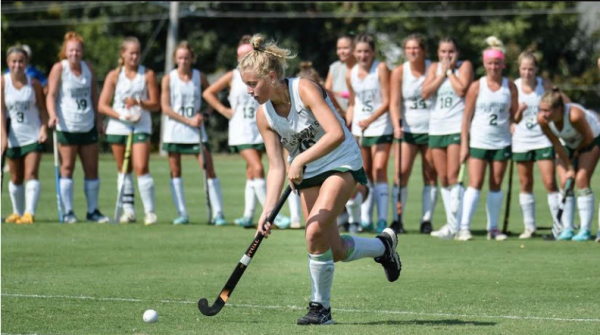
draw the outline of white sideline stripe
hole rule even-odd
[[[434,313],[388,310],[365,310],[353,309],[335,308],[335,312],[358,313],[374,313],[396,315],[411,315],[424,316],[447,317],[476,318],[504,319],[527,320],[557,321],[566,322],[600,322],[600,319],[585,319],[563,318],[528,316],[492,315],[479,315],[440,313]],[[57,299],[73,299],[99,301],[113,301],[136,302],[154,301],[131,298],[108,298],[84,296],[50,295],[24,294],[20,294],[2,293],[1,295],[7,297],[28,298]],[[227,304],[228,307],[245,307],[263,309],[280,309],[285,308],[295,310],[304,310],[307,308],[290,305],[286,306],[268,305],[236,304]],[[197,301],[166,300],[157,300],[162,303],[197,304]]]

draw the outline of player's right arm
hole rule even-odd
[[[422,86],[422,97],[424,100],[429,98],[436,94],[437,91],[444,81],[445,79],[445,72],[443,68],[441,75],[436,75],[438,66],[442,66],[440,62],[437,62],[432,64],[429,68],[425,79]]]
[[[117,79],[118,74],[116,70],[112,70],[108,74],[104,83],[102,91],[99,99],[98,110],[100,113],[106,115],[111,118],[120,119],[120,114],[113,109],[111,105],[111,101],[113,97],[115,91]],[[125,103],[126,102],[122,102],[124,107]]]
[[[201,125],[193,125],[192,122],[193,119],[189,119],[173,111],[170,100],[170,74],[168,74],[163,77],[161,85],[162,86],[161,95],[161,105],[162,113],[172,119],[187,125],[198,128]]]
[[[475,107],[478,96],[479,88],[479,80],[469,87],[465,101],[465,108],[463,116],[462,126],[461,131],[461,141],[460,162],[463,163],[467,160],[469,153],[469,134],[471,126],[471,122],[475,111]]]
[[[355,94],[352,87],[351,80],[351,71],[346,72],[346,81],[348,89],[349,95],[349,103],[346,112],[346,124],[348,128],[351,128],[352,123],[354,115]]]
[[[389,108],[391,119],[394,129],[394,136],[399,139],[402,138],[401,108],[402,98],[402,89],[403,69],[403,65],[398,65],[392,72],[390,82],[390,103]]]
[[[562,144],[556,135],[551,131],[549,127],[548,122],[541,114],[537,114],[537,120],[539,125],[542,131],[552,144],[553,147],[561,163],[565,165],[567,171],[567,175],[570,175],[568,171],[571,171],[571,177],[574,177],[574,169],[566,151]]]
[[[63,68],[61,62],[57,62],[52,68],[48,80],[48,93],[46,97],[46,107],[49,115],[48,126],[50,128],[54,128],[58,121],[56,111],[56,101],[60,88],[60,84],[62,72]]]
[[[231,87],[231,83],[233,79],[233,71],[229,71],[206,89],[203,92],[202,96],[209,105],[215,110],[224,116],[228,119],[232,119],[234,112],[231,108],[228,108],[219,101],[218,97],[218,93],[227,88]]]

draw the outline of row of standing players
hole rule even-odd
[[[386,227],[388,203],[387,163],[394,137],[403,139],[395,149],[402,159],[397,160],[392,201],[400,194],[404,205],[408,194],[407,184],[416,155],[421,152],[423,159],[423,210],[421,232],[431,232],[431,219],[437,196],[437,178],[442,185],[441,192],[448,224],[431,234],[444,238],[470,239],[470,221],[477,204],[487,163],[491,166],[488,206],[489,238],[504,239],[497,226],[502,200],[501,182],[511,153],[510,121],[516,122],[512,143],[512,158],[517,161],[521,184],[520,201],[524,216],[525,232],[522,237],[531,237],[535,231],[535,200],[533,196],[533,162],[537,161],[548,193],[548,202],[555,218],[559,197],[554,179],[554,145],[537,123],[537,110],[543,93],[552,85],[536,76],[537,62],[533,53],[524,53],[519,59],[521,78],[512,83],[502,77],[503,55],[500,42],[492,39],[490,50],[497,52],[483,61],[488,75],[472,84],[472,64],[468,61],[458,61],[459,51],[455,40],[447,38],[440,41],[438,49],[439,62],[433,63],[425,59],[425,43],[419,35],[412,35],[404,40],[404,49],[407,61],[390,73],[386,65],[375,60],[375,41],[369,34],[353,39],[347,35],[337,40],[338,61],[331,66],[325,84],[360,144],[369,184],[346,204],[351,229],[373,229],[372,210],[376,201],[378,210],[377,232]],[[230,119],[229,142],[232,151],[239,152],[247,162],[244,215],[235,223],[251,227],[257,199],[264,204],[266,189],[261,157],[264,147],[255,122],[256,101],[249,96],[238,70],[230,71],[210,86],[204,75],[193,68],[194,53],[186,42],[181,43],[174,52],[176,68],[163,78],[160,98],[154,73],[139,64],[140,45],[136,38],[126,38],[121,46],[119,67],[108,74],[100,98],[95,95],[95,79],[88,63],[83,60],[83,39],[75,33],[67,33],[61,53],[62,60],[51,70],[47,98],[43,98],[39,84],[23,75],[28,56],[20,47],[10,50],[6,58],[11,72],[3,77],[3,115],[6,107],[13,122],[8,137],[8,155],[12,173],[9,186],[14,212],[6,221],[32,223],[40,187],[37,178],[40,144],[46,137],[45,124],[56,127],[61,158],[60,188],[67,222],[77,221],[72,209],[73,171],[76,154],[80,154],[85,174],[84,188],[88,204],[88,220],[100,222],[109,220],[97,210],[99,183],[97,168],[97,132],[105,129],[95,110],[110,117],[105,132],[120,171],[124,160],[126,139],[130,128],[134,127],[133,163],[148,225],[156,222],[154,211],[154,183],[148,168],[150,126],[150,113],[132,114],[127,110],[138,104],[146,112],[162,110],[168,120],[164,128],[163,147],[169,154],[172,193],[179,215],[172,223],[188,223],[181,175],[180,154],[198,154],[203,117],[200,111],[201,95],[217,111]],[[594,203],[589,180],[597,159],[597,151],[587,137],[597,140],[596,128],[591,118],[590,133],[574,137],[572,148],[589,149],[591,162],[578,171],[579,206],[582,225],[578,239],[589,239]],[[207,161],[209,194],[214,210],[213,224],[224,225],[220,185],[208,154]],[[123,178],[125,185],[123,222],[134,222],[132,175],[128,172]],[[300,226],[299,199],[294,194],[289,202],[292,218],[278,217],[278,226]],[[573,198],[567,198],[561,239],[573,238]],[[465,193],[458,181],[459,166],[469,155],[469,188]],[[562,184],[572,170],[568,160],[565,164],[558,149],[558,169]],[[238,60],[252,50],[245,36],[238,45]],[[216,94],[229,87],[230,109],[220,103]],[[402,220],[393,212],[396,229],[403,231]],[[49,121],[44,120],[44,104],[48,106]],[[573,106],[583,114],[593,115],[580,106]]]

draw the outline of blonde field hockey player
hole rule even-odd
[[[59,57],[61,61],[55,63],[49,75],[48,93],[46,97],[46,105],[49,115],[48,128],[56,128],[60,158],[60,188],[62,203],[64,207],[63,222],[68,223],[74,223],[78,221],[73,208],[73,194],[74,182],[72,178],[75,166],[75,159],[79,156],[83,167],[84,175],[84,191],[87,202],[87,212],[86,219],[91,222],[104,223],[109,222],[109,218],[102,214],[98,208],[98,198],[100,187],[100,181],[98,173],[98,136],[104,132],[102,120],[98,112],[98,91],[96,78],[92,68],[88,62],[83,60],[84,48],[83,38],[75,32],[66,32]]]
[[[38,178],[39,165],[43,148],[42,144],[47,140],[47,115],[42,85],[39,81],[25,74],[25,70],[28,63],[28,53],[19,46],[12,46],[8,50],[5,58],[10,71],[2,76],[1,87],[1,106],[3,123],[2,132],[3,151],[6,155],[10,169],[9,192],[14,212],[6,218],[5,223],[32,224],[35,220],[35,215],[41,189],[41,184]],[[9,128],[5,128],[9,117],[11,122]]]
[[[121,42],[118,67],[107,74],[99,103],[99,111],[109,118],[106,130],[106,141],[110,144],[116,163],[116,167],[119,174],[117,189],[123,189],[122,195],[123,213],[118,219],[120,223],[131,223],[136,222],[134,202],[134,189],[132,171],[137,175],[138,188],[145,212],[144,225],[153,225],[158,221],[155,212],[155,192],[154,181],[149,169],[149,162],[151,146],[150,139],[152,132],[152,122],[150,113],[159,111],[159,91],[155,73],[139,63],[140,58],[141,46],[138,39],[134,37],[127,37]],[[128,136],[133,130],[130,164],[124,167]]]

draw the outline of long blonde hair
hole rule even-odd
[[[286,60],[291,59],[296,57],[296,55],[292,55],[290,50],[281,48],[277,46],[276,42],[272,41],[266,42],[266,37],[261,34],[256,34],[251,37],[250,43],[254,50],[245,55],[239,63],[238,68],[240,72],[248,70],[255,72],[261,78],[267,77],[270,71],[274,71],[279,79],[283,79],[288,65]]]
[[[121,43],[120,47],[118,63],[118,67],[116,69],[118,74],[119,73],[120,73],[122,68],[124,64],[124,57],[123,59],[122,54],[126,49],[128,44],[133,43],[137,43],[135,44],[141,45],[137,37],[129,36],[124,39]]]

